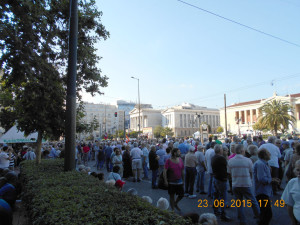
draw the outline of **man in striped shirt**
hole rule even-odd
[[[251,201],[251,207],[256,217],[259,218],[260,213],[260,209],[258,203],[251,190],[252,182],[253,162],[248,158],[244,157],[244,148],[242,144],[237,144],[235,147],[236,156],[230,159],[228,163],[228,173],[230,173],[232,177],[232,182],[233,190],[236,200],[237,204],[239,200],[242,203],[239,208],[237,205],[238,216],[241,225],[246,225],[246,218],[244,212],[243,205],[248,205],[248,201],[247,200]],[[243,201],[245,201],[247,204],[243,204]],[[242,198],[248,199],[245,200]]]

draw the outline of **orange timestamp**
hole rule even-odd
[[[198,202],[199,203],[198,206],[199,208],[206,207],[225,207],[225,202],[223,199],[219,200],[218,199],[214,200],[212,204],[209,204],[209,201],[206,199],[199,199]],[[236,199],[238,200],[232,199],[230,203],[229,205],[228,203],[228,207],[232,208],[247,207],[252,207],[252,201],[250,200],[242,200]],[[272,201],[264,200],[259,200],[258,203],[260,207],[266,207],[270,202],[271,206],[274,205],[276,207],[284,207],[285,205],[285,204],[284,200],[276,200],[273,205],[273,202]]]
[[[264,199],[262,200],[258,200],[258,203],[260,207],[267,207],[267,206],[269,203],[272,208],[272,206],[279,207],[285,207],[285,201],[283,200],[275,200],[274,204],[272,200]]]

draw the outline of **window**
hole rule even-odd
[[[186,114],[184,114],[184,127],[186,127]]]

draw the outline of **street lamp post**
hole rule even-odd
[[[70,20],[69,43],[69,54],[68,65],[67,88],[66,105],[65,138],[65,146],[64,169],[66,171],[70,171],[75,169],[75,158],[76,136],[76,92],[77,60],[77,53],[78,31],[78,0],[70,0]]]
[[[138,123],[139,132],[138,136],[140,136],[140,123],[141,125],[140,120],[140,97],[139,82],[139,78],[133,77],[133,76],[130,78],[135,79],[138,81],[138,103],[139,117],[139,125]]]

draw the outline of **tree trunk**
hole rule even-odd
[[[41,162],[41,155],[42,139],[42,132],[40,131],[38,131],[37,145],[36,148],[36,164],[40,164]]]

